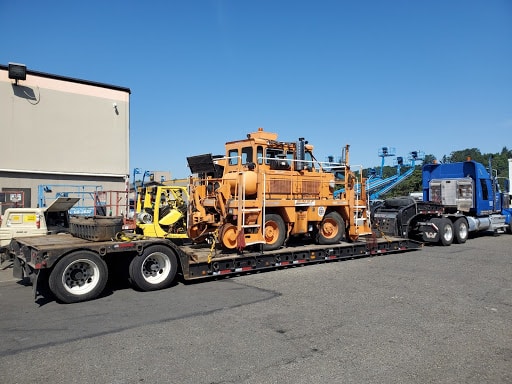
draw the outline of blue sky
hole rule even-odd
[[[174,179],[189,176],[186,157],[204,153],[223,154],[225,142],[242,138],[259,127],[278,133],[281,141],[294,141],[303,136],[315,146],[317,158],[323,160],[329,155],[338,156],[346,143],[351,145],[350,164],[368,167],[379,165],[378,149],[383,146],[395,147],[398,155],[406,156],[410,151],[419,150],[439,157],[464,148],[478,148],[484,153],[500,152],[503,147],[512,148],[512,1],[508,0],[325,0],[309,1],[293,0],[101,1],[31,1],[19,2],[0,0],[1,65],[17,61],[34,70],[131,88],[131,135],[130,168],[170,171]]]

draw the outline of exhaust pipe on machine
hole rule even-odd
[[[297,144],[297,162],[295,168],[297,171],[301,171],[304,169],[305,155],[305,139],[303,138],[299,138]]]

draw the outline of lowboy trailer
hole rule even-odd
[[[303,244],[270,251],[259,251],[229,252],[216,250],[207,244],[194,244],[178,245],[167,239],[141,239],[122,241],[92,241],[75,237],[69,234],[61,234],[36,237],[29,237],[12,241],[10,248],[14,258],[14,276],[21,279],[27,277],[31,279],[36,297],[40,294],[42,284],[48,284],[51,291],[60,302],[71,303],[94,299],[101,295],[107,283],[110,267],[110,275],[127,275],[134,288],[143,291],[157,290],[169,287],[179,274],[186,280],[191,280],[244,273],[346,259],[373,256],[420,249],[423,244],[409,239],[393,237],[376,238],[372,236],[363,237],[354,242],[329,245]],[[126,263],[110,263],[120,257]]]

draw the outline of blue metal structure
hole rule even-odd
[[[394,147],[384,146],[380,148],[378,152],[378,156],[381,157],[380,177],[382,180],[383,176],[383,170],[386,156],[387,157],[396,156],[396,150]]]
[[[369,179],[367,183],[367,191],[370,197],[370,200],[374,200],[385,194],[412,175],[415,169],[416,161],[424,159],[424,154],[419,151],[412,151],[409,155],[409,162],[407,171],[401,174],[401,169],[403,165],[403,157],[397,157],[397,165],[396,163],[397,173],[390,177],[383,179],[373,181],[373,179]],[[382,167],[381,170],[382,173]]]
[[[38,186],[38,207],[45,207],[52,203],[56,199],[60,197],[76,197],[80,198],[79,202],[69,210],[69,213],[73,215],[79,215],[90,216],[95,215],[98,207],[98,202],[96,201],[98,192],[102,191],[104,187],[95,185],[76,185],[44,184]]]
[[[371,174],[366,183],[366,191],[369,195],[369,200],[374,200],[378,199],[383,195],[391,190],[408,178],[415,171],[416,162],[425,158],[423,152],[415,151],[410,152],[408,158],[409,162],[408,165],[403,165],[403,157],[397,157],[395,166],[397,173],[387,178],[383,178],[383,171],[385,159],[386,157],[395,156],[395,149],[391,147],[381,147],[379,150],[379,155],[382,159],[381,163],[380,174],[378,175],[374,169],[370,171]],[[340,189],[334,192],[335,197],[336,196],[344,192],[344,189]],[[402,174],[402,167],[407,166],[409,168]],[[360,186],[356,184],[356,191],[360,191]]]

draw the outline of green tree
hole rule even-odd
[[[436,161],[436,157],[433,155],[431,154],[427,154],[429,155],[425,155],[423,162],[425,164],[434,163],[432,162]]]
[[[461,162],[465,161],[469,158],[478,162],[483,162],[484,158],[479,149],[475,148],[469,148],[471,149],[466,149],[452,152],[447,158],[445,162],[448,163]]]

